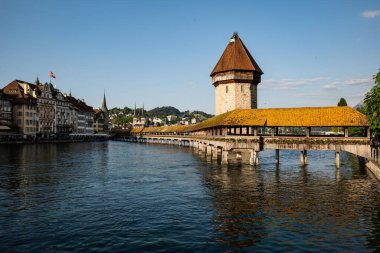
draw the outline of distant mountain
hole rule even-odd
[[[364,100],[365,99],[361,100],[358,104],[353,107],[355,109],[361,108],[364,107],[365,103],[364,104]]]

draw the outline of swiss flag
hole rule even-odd
[[[53,72],[50,72],[50,78],[54,78],[55,79],[56,78]]]

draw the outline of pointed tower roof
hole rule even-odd
[[[234,33],[229,42],[221,57],[210,75],[211,76],[217,73],[235,70],[248,71],[255,71],[260,74],[264,74],[260,68],[253,58],[244,44],[241,40],[237,33]]]
[[[107,112],[108,111],[106,103],[105,91],[104,94],[101,110],[104,112]]]

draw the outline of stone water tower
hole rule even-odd
[[[253,109],[257,108],[257,86],[261,81],[262,71],[249,52],[240,38],[237,33],[234,33],[229,42],[221,57],[210,75],[212,78],[212,82],[215,87],[215,116],[235,109]]]

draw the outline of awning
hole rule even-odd
[[[0,125],[0,130],[11,130],[8,126],[4,126]]]

